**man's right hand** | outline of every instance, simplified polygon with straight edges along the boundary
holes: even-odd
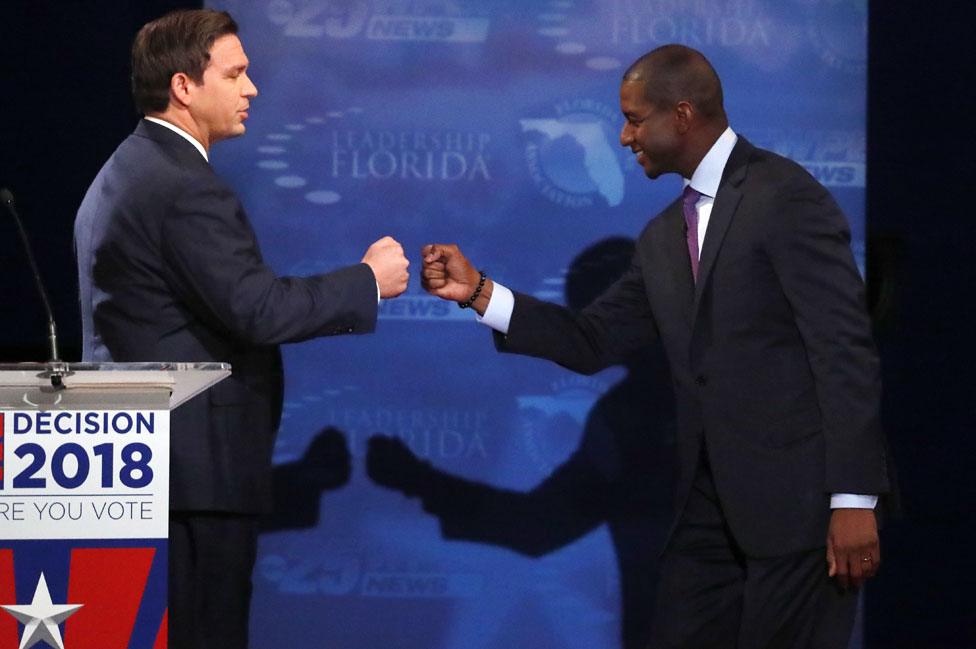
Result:
[[[379,289],[381,298],[391,298],[399,296],[406,290],[409,277],[408,268],[409,262],[405,256],[401,244],[391,237],[387,236],[371,244],[361,261],[371,267]]]

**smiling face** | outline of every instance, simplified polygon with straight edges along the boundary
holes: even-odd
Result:
[[[625,81],[620,88],[620,106],[625,119],[620,136],[620,144],[631,149],[637,155],[637,161],[649,178],[655,179],[664,173],[679,172],[679,162],[682,151],[682,142],[680,120],[676,110],[654,105],[646,98],[644,81]]]
[[[248,61],[237,35],[229,34],[215,40],[211,49],[209,65],[204,70],[202,82],[198,84],[190,78],[187,89],[191,99],[188,103],[188,108],[206,148],[220,140],[241,135],[246,131],[244,122],[247,118],[250,99],[257,95],[257,90],[247,74]]]

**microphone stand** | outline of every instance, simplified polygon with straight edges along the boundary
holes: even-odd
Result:
[[[53,388],[59,390],[64,388],[63,377],[70,374],[67,364],[60,358],[58,349],[56,325],[48,295],[34,257],[28,236],[16,209],[13,195],[8,188],[1,188],[0,193],[0,200],[7,208],[14,220],[32,271],[36,287],[48,320],[48,349],[50,357],[48,361],[49,370],[42,375],[49,377]]]

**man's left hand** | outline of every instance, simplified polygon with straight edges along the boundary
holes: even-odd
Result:
[[[833,510],[827,538],[827,553],[828,575],[836,578],[843,588],[859,588],[865,580],[875,575],[880,565],[880,550],[876,518],[873,509],[855,509],[842,508]]]

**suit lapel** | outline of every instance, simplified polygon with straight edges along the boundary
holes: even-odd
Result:
[[[741,136],[731,154],[725,168],[708,223],[699,262],[698,280],[695,284],[692,323],[697,316],[703,294],[707,287],[717,256],[742,197],[740,186],[746,176],[748,159],[754,147]]]
[[[686,236],[684,218],[681,211],[681,203],[680,199],[666,209],[661,217],[666,225],[660,248],[666,261],[665,265],[670,276],[673,298],[676,308],[690,327],[692,320],[692,306],[694,295],[694,282],[691,270],[690,258],[685,240]]]

